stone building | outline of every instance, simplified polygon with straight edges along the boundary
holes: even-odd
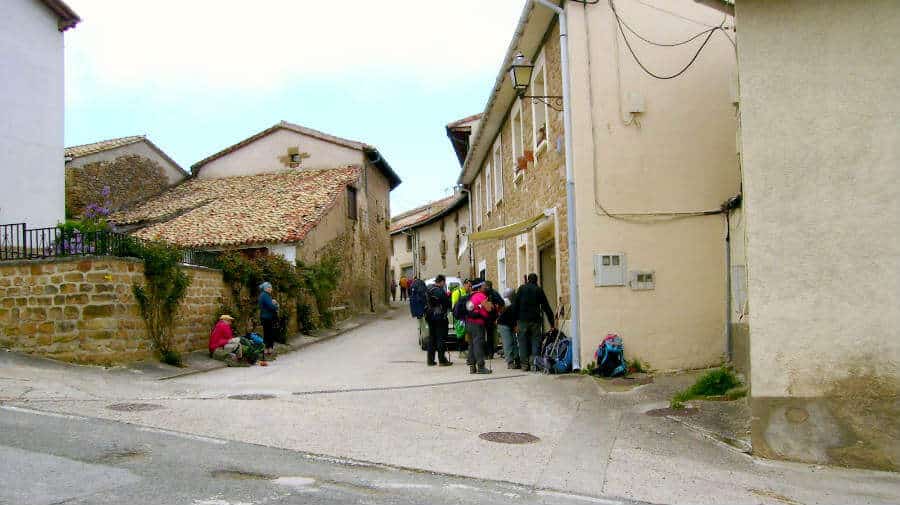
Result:
[[[5,0],[0,17],[0,73],[3,77],[3,91],[0,95],[0,173],[0,224],[23,223],[32,228],[54,226],[65,218],[65,199],[63,154],[64,138],[64,31],[75,26],[81,19],[62,0]]]
[[[900,53],[900,7],[895,1],[829,1],[702,0],[735,17],[738,28],[740,133],[739,141],[744,207],[741,217],[732,221],[732,235],[742,240],[733,247],[736,263],[746,265],[740,323],[749,331],[749,348],[742,349],[751,381],[752,437],[754,454],[820,464],[831,464],[900,471],[900,341],[898,337],[900,281],[900,184],[897,177],[900,164],[900,102],[895,98],[900,71],[896,55]]]
[[[66,148],[66,213],[77,217],[90,203],[103,203],[107,198],[102,195],[104,188],[109,188],[108,200],[113,210],[118,210],[156,195],[170,187],[181,182],[189,176],[177,163],[145,136],[129,136]]]
[[[723,23],[722,13],[688,0],[658,2],[564,3],[568,33],[562,48],[558,15],[540,2],[528,0],[476,132],[472,135],[459,180],[469,191],[474,227],[469,239],[474,251],[475,270],[502,288],[518,286],[529,272],[537,272],[554,309],[565,308],[563,330],[579,335],[576,365],[592,361],[594,351],[607,332],[618,332],[625,340],[628,357],[643,359],[659,370],[713,366],[727,358],[727,285],[724,202],[740,191],[735,144],[736,118],[730,88],[736,60],[728,28],[712,29]],[[568,53],[571,106],[571,153],[566,153],[561,49]],[[526,89],[516,92],[508,71],[518,52],[535,65]],[[632,54],[628,47],[642,42],[619,24],[624,23],[648,40],[671,44],[705,31],[695,42],[671,47],[641,46]],[[575,230],[568,229],[566,156],[571,163]],[[677,79],[656,79],[647,73],[676,74],[699,50],[700,54]],[[577,286],[578,312],[571,315],[572,297],[569,286]],[[570,280],[570,253],[579,275]],[[576,251],[569,251],[569,233],[573,233]]]
[[[459,258],[458,252],[468,229],[468,215],[467,198],[465,194],[458,194],[432,202],[393,217],[391,221],[391,275],[393,280],[398,280],[403,274],[410,278],[417,276],[423,279],[428,279],[440,274],[462,278],[469,275],[468,258]]]
[[[336,298],[356,310],[379,310],[388,304],[390,274],[389,253],[389,194],[401,181],[375,147],[285,122],[280,123],[192,165],[193,177],[157,196],[112,217],[116,226],[142,238],[162,240],[189,248],[213,251],[240,250],[254,254],[279,254],[292,263],[296,261],[314,262],[326,256],[337,256],[342,272]]]

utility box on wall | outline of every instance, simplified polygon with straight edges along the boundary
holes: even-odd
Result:
[[[594,274],[595,286],[626,286],[626,265],[624,253],[602,253],[594,255]]]
[[[636,270],[630,272],[630,280],[629,284],[632,290],[651,290],[655,289],[655,271]]]

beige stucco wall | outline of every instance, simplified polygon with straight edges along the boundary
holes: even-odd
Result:
[[[900,103],[897,99],[900,9],[894,0],[777,1],[741,0],[737,6],[740,56],[743,159],[751,320],[751,362],[754,409],[754,447],[773,455],[796,459],[889,469],[900,469],[900,409],[897,402],[900,354],[898,295],[900,291],[900,187],[897,180],[900,158]]]
[[[138,155],[151,160],[163,167],[166,176],[170,185],[174,185],[186,178],[186,174],[145,142],[139,142],[129,145],[123,146],[98,153],[82,156],[65,163],[66,168],[74,168],[98,162],[111,162],[122,156],[129,155]]]
[[[615,330],[625,339],[627,357],[638,357],[660,370],[706,367],[723,361],[728,346],[725,337],[726,313],[725,218],[721,215],[676,218],[644,216],[615,219],[604,214],[632,214],[714,211],[740,190],[735,141],[736,117],[728,87],[736,65],[733,47],[725,37],[717,33],[688,72],[673,80],[657,80],[643,73],[614,29],[615,21],[609,6],[602,4],[586,9],[570,6],[574,141],[581,328],[583,362],[588,362],[605,334]],[[698,25],[634,2],[618,2],[619,15],[644,36],[660,41],[683,40],[701,30]],[[627,269],[655,271],[655,290],[639,291],[624,287],[594,287],[594,254],[624,252]],[[699,43],[676,48],[651,48],[632,41],[644,65],[658,73],[671,73],[687,63]],[[688,0],[649,3],[714,26],[722,22],[722,14]],[[635,93],[642,97],[646,107],[629,126],[628,95]],[[624,113],[620,114],[620,94]]]
[[[353,149],[284,129],[279,129],[225,156],[212,161],[201,167],[198,177],[203,178],[229,177],[282,171],[289,169],[279,158],[286,156],[289,148],[299,148],[300,153],[309,153],[310,157],[303,159],[299,169],[326,169],[364,163],[363,154],[360,150]]]
[[[390,238],[392,242],[391,267],[393,275],[393,279],[398,282],[405,268],[412,268],[414,264],[413,249],[407,249],[407,235],[399,231],[398,233],[392,234]],[[398,289],[398,297],[399,295],[399,287]]]

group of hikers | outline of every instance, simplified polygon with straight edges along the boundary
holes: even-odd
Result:
[[[454,321],[454,330],[459,338],[468,343],[467,362],[471,374],[491,374],[491,370],[485,367],[485,359],[495,354],[496,333],[501,337],[503,353],[509,369],[521,369],[529,372],[534,366],[533,358],[539,355],[543,317],[547,318],[551,330],[555,330],[556,322],[553,311],[542,288],[538,284],[538,274],[532,273],[526,277],[525,283],[515,290],[507,289],[502,295],[493,289],[492,283],[481,278],[468,279],[450,292],[444,275],[438,275],[432,284],[426,288],[421,280],[412,285],[411,299],[422,297],[420,290],[424,289],[425,306],[421,316],[428,324],[427,361],[428,366],[447,366],[452,365],[446,354],[445,341],[448,334],[451,315]]]
[[[409,297],[409,290],[415,280],[418,280],[418,277],[411,279],[404,274],[400,276],[399,282],[392,279],[391,282],[390,289],[392,301],[396,301],[398,284],[400,291],[400,300],[405,302]]]
[[[259,286],[260,294],[258,298],[259,320],[263,329],[263,337],[254,332],[255,326],[252,320],[248,324],[247,333],[243,336],[235,336],[233,327],[235,320],[230,314],[222,314],[214,326],[210,334],[208,347],[210,357],[223,361],[229,366],[249,366],[255,364],[262,366],[268,366],[268,362],[275,359],[275,343],[280,331],[278,327],[279,315],[279,304],[272,296],[273,286],[268,282],[264,282]]]

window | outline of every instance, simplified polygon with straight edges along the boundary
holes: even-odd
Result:
[[[358,220],[357,195],[357,189],[348,185],[347,191],[348,218],[354,220]]]
[[[536,155],[538,151],[538,148],[544,145],[548,138],[548,108],[547,104],[541,103],[532,103],[533,125],[533,148]],[[541,54],[536,65],[533,74],[531,86],[531,94],[535,96],[547,96],[546,75],[546,66],[544,62],[543,54]]]
[[[527,274],[528,265],[527,264],[527,244],[526,235],[519,235],[517,238],[517,272],[518,278],[516,282],[520,283],[524,283],[525,277]]]
[[[425,266],[426,262],[426,248],[423,244],[420,248],[420,264]]]
[[[479,229],[482,223],[482,214],[480,202],[481,194],[481,182],[479,177],[475,181],[475,186],[473,194],[471,195],[473,200],[473,211],[475,214],[475,221],[474,225],[476,229]]]
[[[478,264],[479,279],[486,280],[487,272],[487,264],[486,260],[481,260]]]
[[[632,290],[651,290],[655,289],[655,272],[651,271],[632,271],[630,274],[630,286]]]
[[[406,248],[407,252],[408,252],[412,251],[413,247],[413,237],[410,235],[406,235]]]
[[[625,286],[626,282],[626,268],[625,255],[621,253],[605,253],[594,255],[594,268],[595,286]]]
[[[485,210],[486,214],[490,214],[493,204],[492,194],[493,192],[492,176],[492,172],[491,161],[490,160],[484,165],[485,191]]]
[[[502,161],[501,138],[499,134],[493,148],[493,167],[495,183],[495,202],[499,203],[503,197],[503,178]]]
[[[515,169],[517,173],[524,168],[522,160],[524,160],[524,138],[521,106],[521,102],[517,101],[513,108],[511,124],[512,150]]]

